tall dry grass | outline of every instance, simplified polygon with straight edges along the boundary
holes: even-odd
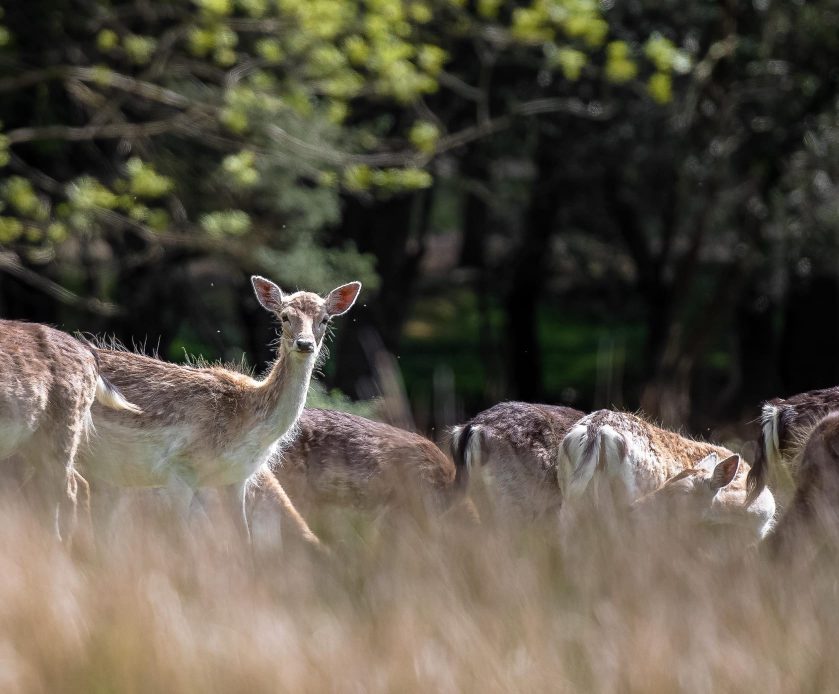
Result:
[[[828,549],[806,562],[770,560],[719,528],[693,527],[673,511],[651,518],[581,512],[561,527],[494,518],[486,506],[481,527],[449,517],[437,522],[416,514],[370,516],[350,511],[325,513],[310,520],[330,541],[332,553],[324,557],[288,537],[283,545],[264,537],[253,550],[242,546],[236,530],[224,515],[211,510],[186,524],[152,502],[124,506],[99,535],[98,546],[66,551],[32,515],[18,493],[9,492],[0,499],[0,692],[480,692],[539,691],[628,692],[827,691],[839,683],[839,663],[832,653],[839,636],[836,553]]]

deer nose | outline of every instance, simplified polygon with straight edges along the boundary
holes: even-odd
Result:
[[[295,349],[301,352],[305,352],[309,353],[314,352],[315,346],[314,340],[307,338],[299,338],[295,340],[294,345]]]

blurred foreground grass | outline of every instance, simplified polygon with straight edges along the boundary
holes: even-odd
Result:
[[[226,516],[213,514],[185,525],[149,503],[124,506],[101,535],[98,549],[68,553],[33,518],[16,494],[4,494],[0,508],[0,691],[7,692],[508,692],[512,691],[657,692],[827,692],[839,679],[839,663],[831,654],[839,634],[837,554],[824,551],[816,562],[771,561],[717,529],[686,529],[672,517],[631,524],[624,519],[582,514],[564,524],[517,524],[484,511],[484,524],[476,527],[449,517],[433,521],[416,515],[367,516],[356,512],[331,512],[310,520],[330,533],[332,554],[325,558],[287,537],[283,545],[263,536],[253,552],[242,546]]]

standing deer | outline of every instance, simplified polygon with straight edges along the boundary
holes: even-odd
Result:
[[[78,485],[87,483],[76,471],[76,459],[80,443],[89,434],[92,404],[96,401],[113,413],[119,413],[127,418],[138,416],[139,410],[131,404],[101,375],[94,350],[66,333],[43,325],[0,319],[0,460],[17,454],[36,468],[54,513],[55,530],[59,538],[70,538],[75,525]]]
[[[456,465],[458,485],[465,487],[468,483],[470,472],[479,466],[484,469],[496,501],[502,509],[524,518],[540,518],[558,512],[561,502],[560,488],[557,484],[556,466],[562,440],[574,424],[584,416],[583,412],[567,407],[504,401],[478,414],[465,424],[455,427],[452,431],[451,451]]]
[[[749,493],[747,503],[751,503],[768,484],[782,508],[790,501],[796,487],[794,467],[790,466],[807,433],[818,420],[833,409],[839,409],[839,386],[825,389],[809,391],[784,399],[776,398],[763,404],[761,416],[761,432],[756,444],[755,461],[748,478]]]
[[[298,508],[328,503],[369,508],[418,499],[438,510],[445,510],[461,495],[455,484],[455,467],[449,458],[431,441],[419,435],[385,424],[347,413],[322,409],[307,408],[301,413],[295,439],[276,456],[272,467],[277,478]]]
[[[815,548],[823,539],[839,540],[839,412],[831,412],[814,427],[797,461],[797,485],[790,504],[778,523],[775,531],[769,541],[771,549],[776,553],[793,552],[801,542],[812,542]]]
[[[180,365],[141,355],[112,349],[98,349],[102,371],[133,401],[143,409],[143,414],[131,416],[94,407],[95,434],[81,456],[82,463],[91,476],[117,486],[175,487],[191,493],[198,488],[232,486],[241,509],[246,530],[249,526],[247,504],[248,484],[261,481],[273,487],[267,464],[282,439],[290,435],[304,405],[310,381],[330,319],[348,312],[357,298],[362,284],[354,282],[338,287],[324,298],[303,290],[286,296],[275,283],[255,275],[251,280],[259,303],[280,320],[281,332],[275,360],[266,377],[261,380],[219,366],[203,367]]]
[[[666,481],[662,486],[637,500],[633,505],[633,509],[665,507],[668,514],[675,512],[684,514],[692,520],[706,521],[744,528],[751,538],[759,540],[764,538],[772,528],[775,509],[773,495],[765,488],[753,504],[745,505],[745,479],[748,466],[742,462],[739,455],[731,455],[720,461],[716,453],[712,452],[691,468],[684,469]]]

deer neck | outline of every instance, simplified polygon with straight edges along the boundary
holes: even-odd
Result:
[[[278,439],[286,435],[296,422],[305,404],[312,373],[318,353],[309,354],[287,353],[281,347],[268,375],[259,385],[255,394],[255,414],[268,438]]]

